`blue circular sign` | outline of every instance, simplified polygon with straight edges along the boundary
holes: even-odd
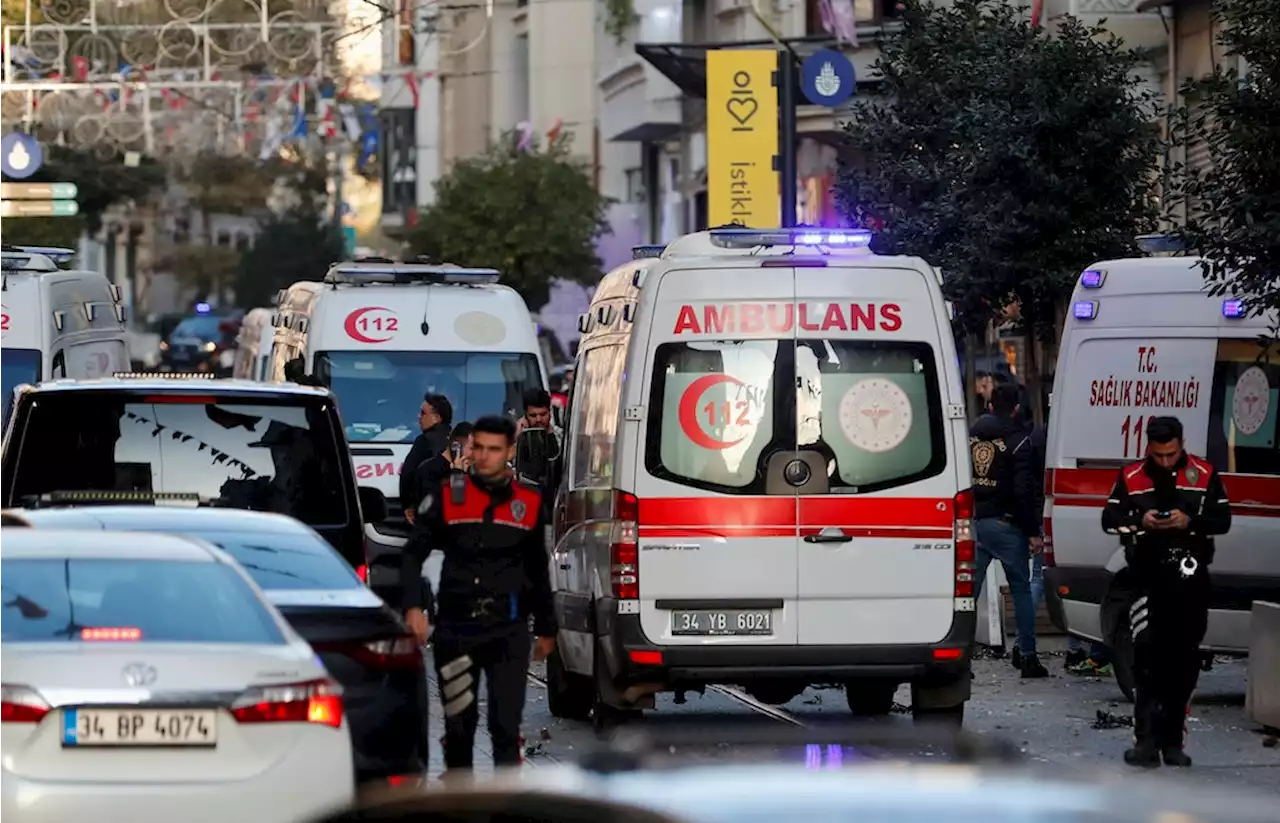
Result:
[[[5,176],[16,179],[27,179],[36,173],[43,165],[43,150],[39,142],[26,134],[15,132],[5,135],[0,141],[0,169]]]
[[[856,78],[854,66],[843,53],[830,49],[823,49],[807,57],[802,66],[802,85],[804,93],[811,103],[832,108],[841,105],[854,95],[856,87]]]

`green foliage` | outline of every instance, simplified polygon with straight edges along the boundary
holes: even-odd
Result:
[[[1222,48],[1221,63],[1209,77],[1192,82],[1183,90],[1187,103],[1174,114],[1173,140],[1177,143],[1199,138],[1206,142],[1211,162],[1209,169],[1189,169],[1179,164],[1171,169],[1167,201],[1176,212],[1185,209],[1186,222],[1180,233],[1185,247],[1205,256],[1205,277],[1213,294],[1233,293],[1243,298],[1251,314],[1280,309],[1280,0],[1216,0],[1212,14],[1223,27],[1216,40]],[[1239,67],[1241,59],[1248,67],[1243,73]]]
[[[38,217],[6,218],[3,227],[5,242],[10,244],[52,247],[77,248],[81,233],[84,229],[84,218],[78,215],[74,217]]]
[[[586,164],[571,155],[568,136],[553,141],[545,150],[520,151],[515,134],[508,134],[481,156],[459,162],[436,182],[436,202],[422,212],[417,223],[407,238],[413,251],[430,259],[471,267],[492,267],[502,272],[504,281],[520,292],[533,311],[546,304],[552,278],[588,283],[599,278],[601,262],[595,251],[595,239],[609,230],[604,216],[610,201],[597,192]]]
[[[281,161],[262,162],[255,158],[201,153],[180,176],[181,182],[188,187],[193,205],[197,211],[206,214],[247,215],[266,208],[266,204],[274,188],[277,177],[288,171]]]
[[[100,153],[84,152],[64,146],[44,144],[45,160],[43,167],[26,182],[69,182],[77,185],[79,210],[85,229],[92,233],[100,230],[102,214],[113,204],[130,201],[142,201],[166,185],[165,169],[146,157],[138,167],[126,167],[120,154],[104,157]]]
[[[607,34],[614,38],[616,44],[622,44],[625,40],[627,33],[636,20],[637,16],[633,0],[604,0],[604,29]]]
[[[325,210],[325,188],[328,172],[322,167],[295,164],[281,169],[281,181],[289,190],[291,206],[280,214],[268,212],[259,221],[259,230],[254,245],[241,256],[235,280],[237,302],[244,307],[270,306],[278,290],[301,280],[320,280],[333,262],[343,259],[343,243],[341,235],[335,231]]]
[[[878,230],[874,245],[878,252],[916,254],[945,271],[947,296],[956,303],[958,318],[970,331],[982,328],[1015,299],[1020,305],[1022,320],[1038,332],[1053,329],[1057,307],[1082,269],[1092,261],[1132,254],[1134,237],[1149,228],[1154,215],[1152,192],[1160,140],[1149,119],[1155,107],[1131,82],[1141,57],[1104,32],[1068,17],[1053,34],[1029,25],[1020,7],[998,0],[958,0],[949,8],[906,0],[902,31],[888,35],[877,67],[884,77],[886,97],[861,104],[846,131],[846,145],[866,162],[843,167],[836,191],[841,211]]]

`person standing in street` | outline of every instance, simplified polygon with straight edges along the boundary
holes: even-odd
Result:
[[[427,393],[420,406],[419,415],[420,434],[415,440],[401,467],[400,476],[400,497],[406,520],[412,524],[416,507],[406,501],[421,499],[421,495],[414,487],[418,467],[427,460],[445,451],[448,446],[453,415],[452,405],[445,395]]]
[[[427,490],[437,488],[454,471],[465,472],[470,468],[471,454],[471,436],[474,428],[471,423],[464,421],[455,425],[450,433],[448,448],[424,461],[418,465],[408,487],[409,497],[402,500],[407,510],[406,518],[411,524],[416,516],[416,512]]]
[[[1120,536],[1135,592],[1127,616],[1133,640],[1135,685],[1135,745],[1124,753],[1124,762],[1139,767],[1190,766],[1192,761],[1185,753],[1185,720],[1201,666],[1200,645],[1207,627],[1210,564],[1214,554],[1214,536],[1227,533],[1231,525],[1230,504],[1220,478],[1213,465],[1184,451],[1182,423],[1175,417],[1163,416],[1150,419],[1145,430],[1148,444],[1145,460],[1122,468],[1100,519],[1104,532]]]
[[[1005,382],[992,388],[989,411],[974,424],[970,438],[975,503],[976,561],[974,588],[975,598],[980,594],[989,564],[994,560],[1000,561],[1007,578],[1014,606],[1018,637],[1017,650],[1022,678],[1040,678],[1049,676],[1037,655],[1035,629],[1036,614],[1030,586],[1031,554],[1043,551],[1041,533],[1042,511],[1037,508],[1044,477],[1036,480],[1034,451],[1028,431],[1016,418],[1020,405],[1018,386]]]
[[[445,720],[444,755],[448,773],[469,772],[473,765],[475,732],[478,724],[478,687],[482,672],[487,684],[489,729],[495,766],[510,766],[522,763],[521,725],[526,692],[531,640],[529,622],[533,618],[533,659],[544,660],[554,649],[558,630],[551,593],[545,540],[546,520],[539,491],[518,482],[509,466],[515,451],[515,423],[507,417],[488,416],[473,424],[471,466],[467,473],[451,472],[437,488],[428,489],[404,554],[403,580],[421,582],[420,568],[433,548],[445,553],[437,600],[437,623],[433,638],[434,656]],[[425,613],[416,607],[423,595],[406,582],[404,608],[407,623],[419,638],[425,638],[429,629]]]

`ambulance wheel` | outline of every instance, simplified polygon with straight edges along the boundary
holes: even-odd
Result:
[[[1128,605],[1115,623],[1110,641],[1113,669],[1116,682],[1126,699],[1132,702],[1134,698],[1135,677],[1134,644],[1131,630],[1128,619]]]
[[[854,716],[861,717],[883,716],[890,713],[898,686],[898,682],[877,680],[850,680],[845,683],[845,691],[848,707]]]
[[[595,699],[594,683],[591,677],[577,674],[567,670],[558,648],[547,658],[546,671],[546,684],[548,695],[548,707],[551,714],[559,718],[584,721],[590,719]]]
[[[623,725],[642,716],[642,710],[623,708],[615,705],[610,701],[618,699],[617,691],[602,663],[601,656],[598,652],[596,659],[594,692],[590,715],[593,728],[598,735],[605,735]]]

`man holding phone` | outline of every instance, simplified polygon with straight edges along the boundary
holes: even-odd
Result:
[[[1135,745],[1124,753],[1125,762],[1137,766],[1191,766],[1191,759],[1183,752],[1186,716],[1200,669],[1199,646],[1206,632],[1209,588],[1208,568],[1214,555],[1214,536],[1227,533],[1231,524],[1230,506],[1221,478],[1210,463],[1183,450],[1183,426],[1177,418],[1165,416],[1149,419],[1146,431],[1148,445],[1146,459],[1122,469],[1101,517],[1103,531],[1121,536],[1135,597],[1127,612],[1133,640],[1135,684]]]

